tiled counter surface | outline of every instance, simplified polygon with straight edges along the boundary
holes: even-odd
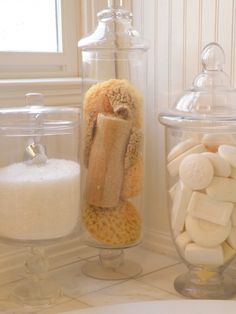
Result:
[[[90,248],[86,249],[81,253],[79,261],[53,271],[53,276],[64,288],[65,295],[58,300],[53,306],[34,307],[26,306],[13,306],[0,301],[0,313],[21,314],[31,313],[50,314],[57,314],[72,310],[105,305],[132,302],[147,301],[165,299],[184,299],[174,289],[173,284],[174,278],[179,274],[185,271],[186,267],[176,259],[161,255],[141,247],[136,247],[125,251],[125,257],[141,264],[143,268],[143,273],[134,279],[115,281],[97,280],[86,276],[82,273],[81,268],[86,261],[95,258],[97,251]],[[3,287],[5,291],[11,289],[11,285]],[[236,277],[236,272],[231,270],[231,275]]]

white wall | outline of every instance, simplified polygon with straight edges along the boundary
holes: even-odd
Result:
[[[150,42],[148,80],[147,100],[148,112],[148,135],[147,171],[146,214],[145,220],[146,230],[146,240],[149,245],[155,247],[157,241],[162,242],[161,247],[169,244],[169,231],[165,183],[164,154],[165,148],[164,129],[158,122],[153,112],[157,113],[165,109],[175,101],[177,95],[190,86],[195,75],[201,70],[200,53],[203,47],[211,41],[217,41],[224,48],[226,55],[226,65],[225,69],[231,78],[231,82],[235,85],[236,75],[236,0],[133,0],[133,7],[136,26]]]

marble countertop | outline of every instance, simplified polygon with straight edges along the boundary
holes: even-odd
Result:
[[[186,271],[186,266],[181,263],[176,259],[159,254],[139,246],[125,250],[125,258],[132,260],[142,265],[143,270],[141,274],[134,279],[112,280],[102,280],[94,279],[84,275],[81,269],[84,264],[97,258],[98,251],[94,249],[90,248],[85,249],[81,254],[79,261],[57,269],[52,272],[54,278],[64,289],[64,295],[57,299],[56,303],[50,306],[45,306],[35,307],[19,305],[0,300],[0,313],[21,314],[31,313],[50,314],[57,314],[69,311],[107,305],[135,302],[161,300],[180,300],[185,298],[176,292],[173,286],[173,282],[176,276]],[[12,284],[2,287],[6,291],[12,288]],[[232,276],[236,277],[236,273],[232,271]]]

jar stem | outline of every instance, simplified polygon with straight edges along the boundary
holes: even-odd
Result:
[[[123,0],[108,0],[108,7],[110,8],[123,7]]]
[[[15,288],[13,288],[12,294],[14,298],[21,303],[30,305],[34,305],[53,304],[57,298],[62,295],[62,291],[60,287],[52,279],[49,275],[49,263],[47,257],[46,257],[44,248],[40,248],[30,247],[29,256],[25,262],[25,271],[28,277],[24,281],[19,283]]]
[[[101,249],[99,255],[100,263],[106,268],[110,268],[115,269],[121,266],[124,260],[124,253],[122,249]]]

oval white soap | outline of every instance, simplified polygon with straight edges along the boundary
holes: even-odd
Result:
[[[223,158],[217,153],[206,152],[201,154],[206,157],[207,157],[212,164],[214,169],[214,173],[216,176],[225,177],[229,177],[231,173],[231,166],[229,162]]]
[[[219,155],[230,163],[232,167],[236,167],[236,148],[235,146],[227,145],[220,145],[218,149],[218,151]]]
[[[187,232],[192,240],[192,241],[201,246],[206,247],[213,247],[218,245],[224,242],[225,240],[229,235],[231,231],[231,221],[225,226],[220,225],[213,223],[207,221],[202,219],[196,218],[190,215],[189,214],[186,218],[186,224],[185,222],[186,230]]]
[[[168,162],[172,161],[174,159],[189,149],[197,145],[199,143],[195,140],[190,138],[191,139],[188,139],[179,143],[175,146],[172,149],[169,153],[167,157]]]
[[[193,190],[199,190],[207,188],[213,179],[214,171],[213,167],[209,159],[201,154],[192,154],[187,156],[186,156],[181,163],[179,169],[179,175],[182,181],[185,185]]]
[[[209,134],[205,134],[202,138],[201,142],[211,151],[212,151],[216,152],[219,146],[224,144],[231,145],[235,143],[235,141],[232,135],[228,134],[224,134],[210,133]]]

